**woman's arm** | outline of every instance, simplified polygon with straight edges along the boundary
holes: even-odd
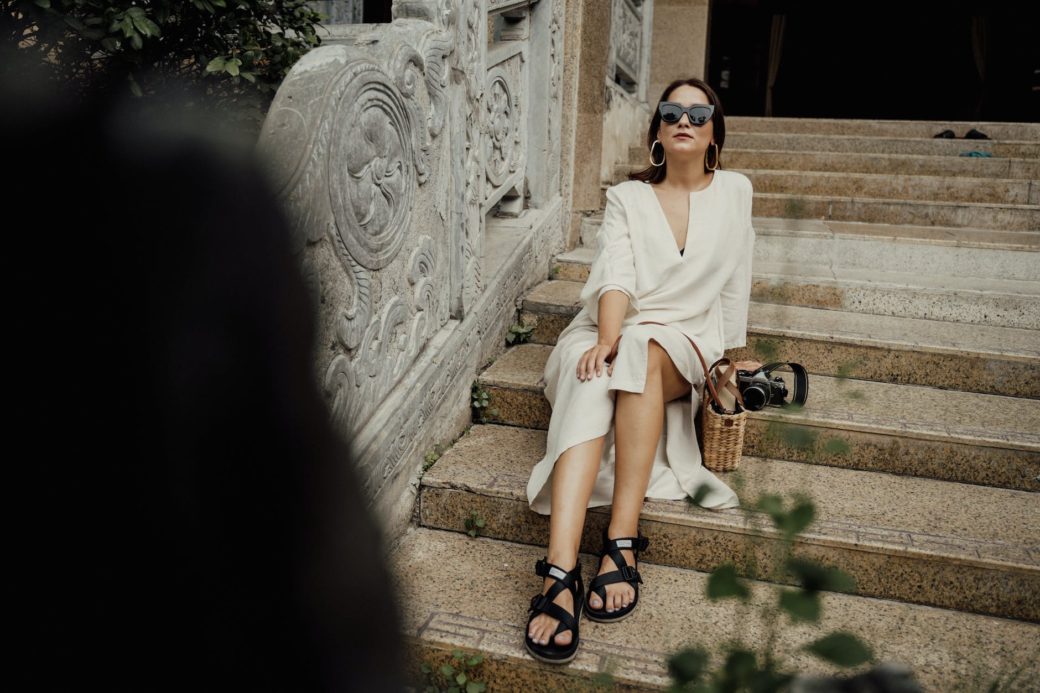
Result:
[[[636,294],[636,277],[634,257],[626,212],[614,185],[606,191],[607,202],[604,212],[603,222],[597,235],[597,254],[590,269],[589,276],[582,290],[580,299],[591,318],[600,327],[600,341],[611,339],[611,346],[619,333],[622,322],[629,310],[639,311],[640,307]]]

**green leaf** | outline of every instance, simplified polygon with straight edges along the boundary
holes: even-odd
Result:
[[[745,688],[757,669],[757,661],[754,653],[744,650],[736,650],[729,655],[724,666],[725,671],[730,683],[734,684],[740,688]]]
[[[50,0],[35,0],[35,4],[42,8],[46,9],[50,9]]]
[[[779,606],[790,614],[795,621],[803,621],[814,622],[819,619],[821,608],[818,592],[799,590],[783,590],[780,595]]]
[[[214,58],[208,63],[206,68],[206,72],[220,72],[224,70],[225,64],[225,57],[219,56]]]
[[[143,47],[143,41],[140,34],[135,31],[130,37],[131,44],[134,49],[139,50]]]
[[[815,443],[818,433],[803,426],[789,425],[782,428],[782,434],[785,442],[790,446],[794,448],[803,450],[811,448]]]
[[[707,587],[707,596],[712,600],[729,597],[737,597],[746,601],[750,596],[749,589],[737,575],[735,566],[731,563],[726,563],[716,569],[709,577]]]
[[[686,648],[668,658],[667,665],[670,674],[679,685],[698,681],[708,669],[708,654],[703,648]]]
[[[840,666],[849,667],[855,666],[873,659],[873,654],[870,648],[853,634],[845,632],[834,632],[802,647],[823,659]]]
[[[813,591],[826,590],[831,591],[850,592],[855,589],[855,581],[850,575],[836,568],[825,566],[808,559],[792,556],[787,560],[787,567],[793,574],[799,578],[803,588]]]
[[[835,455],[847,455],[850,451],[850,447],[844,439],[840,438],[829,438],[824,445],[824,449],[828,454]]]
[[[484,693],[486,687],[484,683],[482,682],[469,681],[466,686],[466,693]]]
[[[440,673],[447,677],[452,677],[455,673],[455,669],[451,664],[445,663],[440,668]]]
[[[240,73],[242,77],[252,83],[256,83],[256,78],[254,74],[250,72],[243,72]]]
[[[815,516],[815,509],[813,503],[807,500],[802,500],[788,513],[784,517],[778,527],[789,537],[793,536],[801,532],[811,524]]]
[[[467,663],[470,667],[474,667],[478,665],[483,662],[483,656],[478,654],[470,658]]]
[[[783,515],[783,499],[780,495],[774,494],[763,494],[757,499],[756,506],[757,509],[770,515],[774,520]]]
[[[455,678],[455,680],[460,686],[465,684],[467,679],[465,672],[459,672]]]
[[[236,77],[239,73],[239,67],[240,61],[236,60],[228,61],[225,65],[225,71],[232,75]]]
[[[702,500],[711,492],[711,487],[706,483],[701,483],[696,487],[694,495],[690,498],[693,504],[699,505]]]

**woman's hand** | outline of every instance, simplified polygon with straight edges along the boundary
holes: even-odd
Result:
[[[597,343],[583,354],[579,360],[577,368],[577,376],[580,381],[590,380],[593,376],[593,372],[597,376],[602,375],[605,364],[608,376],[612,375],[613,367],[616,359],[608,365],[604,361],[611,351],[611,346]]]

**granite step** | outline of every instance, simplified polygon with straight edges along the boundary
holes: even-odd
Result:
[[[1006,278],[1006,271],[1016,272],[1015,277],[1035,280],[1040,272],[1035,256],[1008,253],[1000,254],[970,252],[953,248],[1040,252],[1040,232],[1004,231],[980,228],[885,224],[817,219],[793,219],[781,217],[753,216],[753,222],[759,241],[767,236],[789,238],[826,239],[846,243],[856,241],[876,241],[876,245],[867,249],[871,254],[884,253],[886,263],[896,258],[897,265],[887,267],[893,269],[916,268],[922,262],[936,264],[945,270],[952,263],[959,263],[951,270],[956,273],[967,271],[973,276]],[[583,217],[580,228],[582,244],[586,247],[595,248],[595,238],[604,214],[600,211]],[[828,262],[861,266],[868,260],[850,256],[842,247],[834,246],[829,250],[822,246],[814,251],[827,253]],[[862,246],[850,245],[858,252]],[[886,244],[894,244],[890,250]]]
[[[752,214],[756,217],[780,217],[791,219],[877,224],[972,228],[1002,231],[1040,233],[1040,205],[891,199],[853,196],[814,195],[762,192],[756,191],[753,196]],[[601,186],[600,209],[606,207],[606,186]]]
[[[975,140],[922,137],[904,137],[885,135],[876,136],[855,134],[820,134],[808,133],[732,131],[728,129],[723,154],[730,148],[743,149],[779,150],[793,152],[824,152],[883,155],[887,154],[960,157],[962,152],[977,151],[987,153],[991,156],[978,158],[1040,159],[1040,139],[1024,140]],[[629,162],[642,165],[647,159],[647,151],[643,145],[629,147]]]
[[[761,618],[762,608],[776,600],[776,587],[752,580],[750,608],[730,599],[714,602],[706,598],[707,572],[650,564],[643,566],[640,606],[622,626],[596,623],[584,618],[580,621],[580,644],[575,660],[565,665],[547,665],[530,658],[523,644],[530,597],[541,590],[542,579],[534,574],[533,564],[545,555],[544,548],[424,528],[410,528],[390,558],[394,584],[401,604],[404,633],[415,669],[422,660],[438,666],[456,648],[484,653],[485,661],[473,676],[492,690],[557,691],[594,687],[606,673],[625,690],[662,690],[668,685],[667,656],[695,643],[709,649],[713,668],[721,663],[715,644],[738,637],[757,650],[763,647],[766,628]],[[837,629],[852,632],[871,646],[877,661],[901,662],[911,667],[915,678],[926,690],[948,690],[989,680],[1024,665],[1023,681],[1035,681],[1040,675],[1036,653],[1040,627],[1033,623],[834,592],[823,592],[820,623],[791,625],[784,619],[776,653],[792,668],[804,674],[845,675],[870,668],[870,664],[841,671],[798,648]],[[584,576],[595,575],[596,561],[593,555],[579,554]]]
[[[1040,205],[1040,181],[1027,179],[904,174],[889,171],[877,173],[795,170],[789,164],[787,169],[751,169],[737,167],[730,162],[729,169],[746,175],[751,181],[755,192],[821,196],[945,202],[961,202],[1012,205]],[[615,179],[615,183],[627,180],[626,175]]]
[[[1026,205],[1040,205],[1040,184],[1035,180],[1002,178],[925,176],[884,173],[856,173],[750,169],[741,171],[752,181],[755,190],[764,193],[781,193],[797,195],[850,196],[884,199]]]
[[[941,388],[1040,399],[1040,341],[1036,330],[986,325],[971,325],[914,318],[872,314],[752,301],[748,313],[748,346],[729,353],[736,359],[795,361],[804,364],[811,374],[840,375],[884,382],[923,385]],[[524,298],[520,321],[535,328],[530,338],[536,343],[555,344],[556,337],[579,311],[582,282],[551,280],[537,285]]]
[[[871,471],[1027,491],[1040,491],[1040,401],[924,387],[811,375],[807,405],[796,414],[772,406],[749,414],[743,451],[748,455],[850,469]],[[543,372],[552,347],[542,344],[521,344],[509,349],[478,377],[478,384],[490,394],[489,422],[542,430],[547,429],[552,410],[544,396]]]
[[[727,143],[722,152],[722,167],[726,169],[747,170],[782,170],[869,173],[873,174],[1031,180],[1040,179],[1040,159],[1008,158],[836,152],[788,151],[777,149],[739,149]],[[630,153],[630,163],[617,165],[614,170],[614,182],[626,180],[629,173],[642,170],[649,165],[648,151],[634,148]]]
[[[987,245],[972,241],[990,234],[980,232],[971,234],[896,238],[882,237],[883,227],[865,224],[859,233],[836,232],[823,222],[809,221],[796,228],[792,219],[755,218],[757,236],[754,255],[752,297],[755,301],[973,324],[1040,329],[1040,259],[1034,246],[1001,245],[991,237]],[[582,221],[582,240],[589,245],[557,255],[551,278],[585,283],[595,252],[595,237],[603,217],[594,215]],[[887,231],[909,233],[905,229]]]
[[[1026,122],[957,121],[878,119],[849,119],[743,116],[726,116],[727,132],[795,133],[825,135],[853,135],[867,137],[893,137],[929,139],[939,132],[950,128],[959,139],[972,127],[997,140],[1011,140],[1040,141],[1040,123]],[[956,141],[971,143],[979,140],[956,139]]]
[[[1040,622],[1040,507],[1035,493],[959,483],[745,456],[736,471],[717,474],[736,491],[743,507],[714,511],[680,500],[646,500],[641,517],[641,529],[652,545],[642,558],[646,562],[710,572],[721,561],[753,548],[761,566],[782,549],[783,539],[765,513],[753,511],[756,499],[765,494],[807,494],[816,506],[815,522],[796,542],[793,552],[845,571],[856,580],[855,594]],[[545,455],[545,431],[494,425],[473,426],[424,476],[419,501],[419,524],[430,528],[466,532],[466,518],[474,511],[486,521],[483,536],[543,546],[549,533],[548,517],[530,511],[525,490],[530,471]],[[592,509],[581,550],[596,552],[600,528],[609,522],[609,507]],[[971,513],[949,513],[950,507],[971,508]]]

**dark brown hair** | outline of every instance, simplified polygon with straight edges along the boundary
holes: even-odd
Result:
[[[661,120],[658,110],[659,103],[666,100],[668,96],[673,90],[682,85],[689,85],[700,89],[707,95],[709,103],[715,106],[711,119],[713,124],[714,141],[718,148],[718,168],[722,169],[721,155],[725,138],[725,119],[721,103],[715,91],[703,80],[696,78],[676,79],[665,87],[655,107],[648,131],[646,143],[649,150],[658,136]],[[628,174],[629,180],[639,180],[649,183],[658,183],[665,179],[667,171],[667,160],[660,166],[648,165],[645,169]],[[710,171],[705,164],[705,172]]]

